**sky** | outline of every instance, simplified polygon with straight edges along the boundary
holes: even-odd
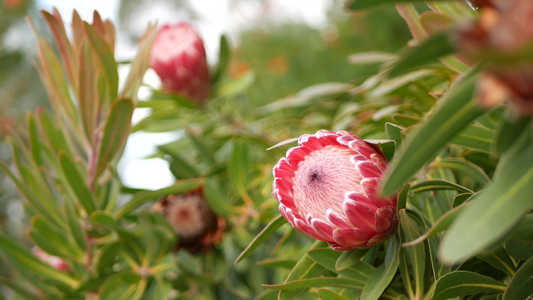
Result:
[[[217,57],[219,37],[223,33],[229,35],[230,39],[235,39],[238,31],[251,23],[260,21],[266,18],[275,22],[287,21],[302,22],[316,29],[322,29],[326,27],[327,18],[326,13],[333,0],[269,0],[265,2],[267,9],[266,14],[263,6],[257,1],[205,0],[191,0],[192,5],[200,15],[199,21],[192,22],[204,39],[208,59],[211,63]],[[162,133],[158,134],[138,132],[129,136],[124,154],[119,165],[119,173],[124,184],[130,187],[149,189],[158,189],[171,185],[174,180],[168,168],[167,162],[161,159],[146,159],[146,157],[154,153],[158,145],[173,141],[178,137],[178,133]],[[58,9],[65,20],[69,20],[75,8],[83,20],[92,20],[93,11],[97,10],[103,19],[109,19],[117,23],[119,0],[38,0],[37,4],[42,9],[49,11],[54,7]],[[155,6],[146,11],[133,26],[134,31],[142,32],[149,22],[158,20],[159,24],[172,23],[190,20],[179,20],[179,15],[160,6]],[[118,59],[124,59],[133,56],[135,49],[122,38],[119,31],[116,48]],[[154,72],[150,70],[143,80],[151,85],[156,87],[160,84]],[[137,109],[134,114],[133,123],[137,122],[149,113],[146,109]],[[127,69],[119,69],[119,75],[123,78],[127,73]],[[146,94],[141,90],[139,96],[141,100]]]

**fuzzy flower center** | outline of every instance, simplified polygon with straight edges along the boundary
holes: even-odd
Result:
[[[295,204],[303,218],[309,215],[315,218],[319,218],[323,219],[327,210],[330,209],[339,215],[344,215],[342,209],[345,193],[353,191],[363,191],[358,182],[363,178],[357,170],[355,166],[349,159],[357,153],[348,148],[330,145],[318,150],[312,152],[308,155],[298,164],[298,168],[295,173],[293,187]]]
[[[198,206],[201,200],[199,195],[187,195],[187,196],[174,199],[169,205],[168,218],[169,222],[179,236],[186,238],[200,234],[205,229],[205,225],[201,208]]]

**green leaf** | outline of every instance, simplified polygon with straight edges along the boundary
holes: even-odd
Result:
[[[123,98],[124,99],[117,99],[113,104],[105,125],[103,138],[100,143],[100,147],[98,155],[98,160],[94,177],[93,179],[97,178],[105,169],[111,161],[118,155],[125,143],[129,134],[131,126],[131,119],[134,108],[132,100]]]
[[[375,270],[372,266],[365,263],[359,260],[353,266],[339,270],[336,269],[336,263],[341,255],[341,253],[333,250],[329,248],[316,248],[308,251],[307,254],[312,259],[326,269],[352,279],[355,279],[365,281],[372,275]]]
[[[388,243],[388,246],[386,251],[385,262],[376,269],[376,270],[368,280],[365,285],[362,292],[361,298],[368,300],[379,299],[380,297],[392,280],[398,268],[399,262],[399,257],[400,243],[397,237],[393,237]]]
[[[453,190],[457,191],[461,193],[472,193],[474,192],[458,184],[449,181],[438,179],[428,180],[416,184],[411,187],[410,191],[414,192],[414,193],[427,191],[446,190]]]
[[[213,154],[213,152],[207,145],[200,135],[196,135],[191,131],[193,130],[187,129],[186,133],[188,138],[190,139],[194,147],[203,161],[210,165],[214,165],[216,162],[216,160]]]
[[[465,210],[461,212],[444,237],[441,247],[440,258],[447,263],[453,263],[458,262],[478,253],[500,239],[518,223],[523,216],[529,212],[533,206],[531,199],[533,192],[533,145],[528,149],[519,154],[509,158],[505,167],[490,187],[474,198]]]
[[[489,152],[492,150],[495,131],[487,128],[483,126],[476,124],[470,124],[453,139],[452,139],[451,143],[484,152]]]
[[[170,162],[169,168],[173,175],[178,179],[187,179],[197,177],[201,174],[186,160],[178,153],[169,149],[169,147],[163,145],[158,147],[161,152],[170,156],[171,157]]]
[[[116,228],[118,224],[117,223],[113,217],[107,213],[102,211],[96,211],[91,214],[90,217],[93,222],[101,226],[107,227],[107,228],[112,230]]]
[[[395,154],[395,158],[391,165],[386,172],[385,176],[379,187],[382,194],[389,195],[395,192],[407,181],[426,163],[437,154],[442,147],[457,134],[463,130],[469,123],[484,113],[484,111],[477,107],[477,103],[472,99],[477,79],[476,72],[471,72],[459,80],[454,84],[437,109],[421,127],[413,130],[404,143],[403,147]]]
[[[246,202],[250,202],[251,200],[246,188],[246,184],[248,180],[249,166],[248,149],[245,142],[234,138],[233,143],[233,150],[230,159],[228,163],[228,172],[231,180],[233,184],[236,188],[240,195]]]
[[[490,183],[490,179],[483,170],[478,166],[464,159],[456,158],[446,158],[437,160],[431,163],[431,167],[440,168],[444,168],[452,170],[462,174],[469,178],[473,179],[480,184],[483,185]]]
[[[76,195],[77,199],[86,211],[88,215],[89,214],[96,210],[96,206],[95,201],[92,194],[79,171],[73,161],[66,154],[62,152],[59,156],[61,167],[66,178],[74,194]]]
[[[29,230],[28,234],[32,239],[41,249],[50,254],[61,257],[67,257],[73,259],[80,259],[83,257],[83,253],[80,248],[79,248],[71,242],[68,235],[64,235],[64,233],[53,227],[45,221],[41,220],[37,215],[32,220],[32,229]]]
[[[332,290],[322,288],[317,290],[317,294],[321,300],[348,300],[348,298],[346,298],[332,291]]]
[[[384,63],[395,59],[398,57],[394,54],[389,53],[374,51],[369,52],[362,52],[353,54],[348,56],[347,59],[350,64],[365,64]]]
[[[512,278],[503,296],[503,300],[525,299],[533,293],[533,256],[524,263]]]
[[[215,90],[214,95],[221,97],[226,97],[236,95],[245,91],[255,80],[255,72],[249,72],[240,78],[231,80],[225,80],[220,83],[219,87]]]
[[[134,194],[130,201],[122,207],[115,213],[114,218],[119,219],[123,216],[128,214],[135,209],[140,206],[150,201],[157,201],[160,197],[173,194],[177,194],[181,193],[197,188],[203,184],[204,180],[202,177],[197,179],[181,180],[177,181],[171,186],[157,190],[151,191],[142,191]]]
[[[208,205],[213,212],[218,215],[228,218],[235,215],[240,215],[241,211],[238,207],[234,207],[228,203],[228,199],[220,190],[213,179],[207,179],[204,186],[204,193],[205,199]]]
[[[355,250],[346,251],[342,252],[340,256],[338,258],[335,265],[335,270],[339,271],[350,268],[351,267],[359,262],[363,256],[367,253],[367,249],[353,249]]]
[[[138,90],[142,83],[143,78],[146,71],[149,68],[150,54],[157,35],[157,28],[156,24],[149,24],[145,32],[139,41],[139,44],[136,56],[132,60],[129,71],[121,92],[119,97],[124,97],[134,99],[135,103],[137,100]]]
[[[514,116],[508,116],[502,120],[501,124],[496,136],[495,146],[495,150],[497,154],[503,154],[506,150],[510,148],[513,143],[521,134],[523,130],[527,130],[531,127],[527,125],[529,125],[532,119],[528,118],[522,118]]]
[[[402,243],[404,247],[412,246],[418,244],[422,242],[428,238],[435,235],[440,232],[445,231],[452,223],[455,219],[458,214],[465,206],[460,205],[448,211],[437,220],[424,234],[417,238],[409,242]]]
[[[252,241],[243,252],[239,255],[235,261],[235,265],[236,264],[241,261],[248,256],[262,243],[273,233],[280,227],[286,223],[286,221],[281,214],[279,216],[272,220]]]
[[[231,57],[229,56],[231,55],[230,48],[228,43],[227,38],[224,34],[220,36],[218,62],[214,73],[211,79],[212,84],[214,85],[218,83],[221,77],[225,71],[228,63],[229,63]]]
[[[401,191],[399,192],[398,196],[397,205],[397,209],[398,211],[402,209],[406,208],[408,194],[411,187],[409,184],[405,184]]]
[[[410,260],[416,285],[416,291],[415,298],[421,298],[424,293],[424,275],[426,254],[424,244],[417,244],[410,247],[406,248],[406,251]],[[405,209],[399,210],[399,217],[402,231],[406,241],[411,241],[415,240],[420,236],[411,220],[408,216]]]
[[[496,268],[504,272],[510,276],[514,275],[516,271],[515,263],[506,250],[503,247],[489,254],[482,254],[477,256],[477,258],[481,259],[487,262]]]
[[[51,267],[40,260],[27,249],[23,247],[14,239],[4,234],[0,234],[0,250],[8,261],[16,267],[20,271],[23,273],[27,272],[32,274],[58,282],[70,288],[75,288],[79,285],[78,281],[72,278],[65,273],[57,270]]]
[[[65,214],[67,218],[67,222],[69,226],[70,231],[76,243],[83,251],[87,251],[87,238],[80,222],[81,218],[75,211],[73,205],[72,201],[64,201],[65,210]]]
[[[373,6],[380,4],[390,4],[400,2],[426,2],[423,0],[353,0],[348,6],[349,9],[354,10],[358,10],[367,9]],[[434,0],[437,1],[448,1],[446,0]]]
[[[385,129],[388,137],[389,139],[394,141],[395,143],[395,148],[398,149],[401,145],[403,142],[403,128],[397,125],[390,123],[387,122],[385,125]]]
[[[389,77],[396,77],[414,68],[433,62],[438,62],[438,58],[452,53],[456,50],[449,38],[449,32],[443,31],[432,36],[425,40],[420,46],[408,49],[404,55],[394,64],[389,72]],[[378,0],[373,2],[380,2]]]
[[[310,280],[314,280],[314,277],[318,277],[324,270],[324,268],[314,261],[308,256],[304,255],[298,262],[295,266],[291,271],[283,284],[279,285],[274,285],[271,287],[278,286],[276,289],[281,289],[278,298],[280,300],[288,299],[292,299],[309,288],[311,286],[306,286],[306,283],[300,283],[301,281]],[[325,243],[320,241],[316,241],[311,248],[317,248],[324,247]],[[307,283],[307,285],[311,284],[315,284],[317,283],[312,281]],[[290,283],[288,287],[284,285]],[[299,287],[298,285],[305,285]]]
[[[117,64],[114,58],[114,54],[107,44],[95,31],[89,23],[84,22],[85,29],[88,38],[99,59],[102,66],[104,68],[107,81],[106,83],[107,87],[107,92],[109,96],[109,99],[113,100],[117,98],[118,86],[118,77]]]
[[[37,116],[39,123],[40,127],[44,133],[50,147],[57,153],[63,151],[71,156],[71,152],[68,146],[66,139],[62,130],[56,129],[55,122],[50,115],[47,110],[41,108],[37,110]]]
[[[465,295],[480,293],[500,293],[506,290],[506,285],[489,277],[468,271],[454,271],[443,276],[437,281],[435,290],[433,295],[432,300],[444,300]]]
[[[80,70],[79,81],[80,84],[79,89],[78,102],[80,115],[82,119],[84,129],[88,142],[92,144],[94,141],[94,132],[98,124],[98,119],[97,115],[99,106],[102,102],[100,98],[105,96],[98,93],[98,80],[99,73],[94,61],[95,55],[88,41],[84,39],[81,45],[81,53],[79,56],[79,66]]]
[[[379,149],[385,156],[389,161],[391,160],[394,154],[395,150],[395,142],[391,140],[363,140],[366,142]]]
[[[37,129],[36,123],[33,114],[29,113],[28,116],[28,123],[30,138],[30,146],[33,159],[38,166],[42,166],[42,162],[40,145],[39,136],[40,135]]]
[[[318,278],[309,278],[291,281],[287,282],[283,284],[271,285],[262,285],[269,289],[274,289],[283,291],[297,289],[316,287],[343,287],[357,289],[362,289],[364,283],[363,281],[346,278],[326,277],[322,277]],[[287,299],[285,298],[280,298],[281,299]]]

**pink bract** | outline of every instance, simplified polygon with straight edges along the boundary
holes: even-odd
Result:
[[[180,23],[172,26],[166,25],[159,30],[151,52],[150,66],[159,76],[163,85],[163,89],[167,92],[173,92],[181,94],[198,103],[202,103],[210,94],[211,86],[205,50],[203,42],[201,38],[191,25],[184,23]]]
[[[375,147],[347,131],[334,132],[321,130],[314,134],[301,135],[298,142],[299,146],[289,149],[285,158],[281,159],[273,169],[273,194],[280,204],[279,209],[281,213],[294,228],[316,239],[326,241],[336,250],[341,251],[359,248],[368,248],[376,245],[389,238],[397,227],[396,205],[397,197],[379,197],[376,193],[376,187],[388,163],[384,155]]]

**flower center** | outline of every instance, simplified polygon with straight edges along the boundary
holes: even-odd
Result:
[[[331,145],[318,150],[313,151],[308,155],[298,164],[298,168],[295,173],[293,187],[295,204],[304,219],[309,214],[315,218],[325,219],[326,210],[331,209],[340,216],[345,216],[342,209],[345,193],[353,191],[363,192],[359,184],[362,177],[354,165],[349,159],[357,153],[345,147]]]
[[[199,205],[201,201],[200,196],[196,195],[188,195],[183,198],[174,199],[174,201],[170,203],[169,207],[168,218],[169,222],[179,236],[187,238],[200,234],[205,227],[205,223],[203,219],[203,214]]]

